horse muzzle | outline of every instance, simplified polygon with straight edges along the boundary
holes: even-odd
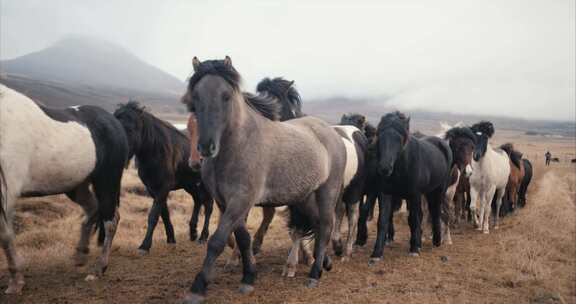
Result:
[[[198,149],[202,157],[207,158],[212,158],[216,156],[218,152],[218,148],[214,141],[211,139],[204,143],[199,143],[198,145]]]

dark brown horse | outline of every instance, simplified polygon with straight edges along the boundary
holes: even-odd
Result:
[[[278,121],[279,107],[277,101],[269,96],[256,96],[242,93],[240,86],[240,76],[233,66],[230,57],[224,59],[201,62],[197,59],[193,59],[194,73],[189,82],[185,101],[190,111],[195,112],[198,123],[198,148],[204,159],[201,172],[203,180],[223,211],[217,229],[208,242],[207,254],[201,270],[195,278],[189,293],[185,299],[185,303],[198,303],[204,300],[208,285],[212,281],[214,263],[223,250],[229,236],[233,231],[242,256],[243,272],[240,291],[244,293],[252,291],[256,273],[252,258],[250,233],[246,230],[245,220],[251,208],[256,205],[275,207],[288,204],[292,216],[302,217],[301,223],[308,223],[315,236],[314,256],[315,260],[309,274],[308,287],[316,287],[323,269],[331,269],[331,264],[326,255],[326,248],[329,242],[334,223],[334,210],[342,190],[346,160],[346,150],[340,135],[326,123],[313,117],[306,117],[282,122]]]
[[[190,145],[187,137],[170,124],[155,117],[136,102],[130,102],[119,107],[114,114],[124,127],[130,144],[130,157],[135,156],[138,173],[148,192],[155,199],[149,213],[147,231],[143,241],[139,248],[141,254],[148,254],[152,244],[152,236],[160,216],[164,224],[168,243],[175,243],[174,229],[171,222],[167,202],[168,195],[172,190],[183,189],[189,193],[194,198],[194,208],[192,217],[190,221],[190,241],[198,238],[196,230],[200,208],[204,205],[205,211],[204,227],[199,239],[200,243],[206,242],[209,234],[209,220],[212,212],[213,204],[212,198],[202,182],[200,174],[189,166],[190,150]]]

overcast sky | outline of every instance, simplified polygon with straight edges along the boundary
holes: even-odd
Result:
[[[7,59],[41,49],[70,34],[87,34],[117,42],[146,61],[182,79],[191,73],[191,58],[196,55],[202,60],[231,56],[233,63],[244,77],[246,89],[252,90],[259,79],[266,76],[283,76],[294,81],[306,99],[339,95],[354,97],[374,97],[391,95],[396,106],[407,109],[422,108],[431,110],[537,118],[575,120],[575,0],[493,0],[471,1],[456,0],[318,1],[166,1],[0,0],[0,58]]]

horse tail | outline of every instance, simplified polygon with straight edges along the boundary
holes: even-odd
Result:
[[[288,206],[288,226],[290,230],[294,230],[300,232],[301,235],[306,238],[311,238],[314,233],[313,226],[312,222],[308,216],[300,211],[299,209],[294,206]]]
[[[0,163],[0,216],[2,216],[6,221],[7,219],[7,214],[6,210],[7,210],[8,193],[7,184],[3,168],[1,162]]]

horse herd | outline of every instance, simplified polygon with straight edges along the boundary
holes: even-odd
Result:
[[[332,260],[327,253],[331,243],[334,253],[345,261],[350,259],[355,245],[365,246],[368,236],[367,222],[374,217],[374,207],[378,205],[376,242],[369,261],[372,265],[382,259],[385,244],[394,239],[393,213],[406,201],[410,231],[409,255],[418,256],[422,247],[422,222],[427,218],[432,226],[432,245],[451,244],[450,227],[459,224],[462,219],[472,222],[479,230],[489,234],[491,214],[494,229],[498,229],[498,218],[526,204],[526,191],[532,177],[532,166],[510,143],[494,149],[489,142],[495,131],[491,122],[482,121],[470,126],[446,127],[437,137],[410,133],[410,118],[399,112],[386,113],[375,128],[360,114],[343,114],[340,125],[332,126],[321,120],[301,113],[301,98],[291,82],[281,78],[265,79],[258,85],[256,94],[243,92],[240,87],[241,78],[228,56],[223,60],[193,61],[194,71],[182,100],[191,112],[187,137],[170,124],[155,117],[136,102],[120,105],[113,115],[95,106],[80,106],[59,110],[41,106],[17,92],[0,84],[0,241],[6,255],[10,276],[6,294],[20,293],[24,285],[22,262],[16,252],[12,224],[16,198],[64,193],[83,208],[85,215],[74,257],[76,266],[86,265],[91,236],[96,230],[102,251],[95,266],[95,276],[103,275],[108,266],[112,243],[120,216],[118,211],[122,173],[133,156],[139,176],[154,201],[149,213],[146,234],[139,248],[141,254],[149,253],[152,245],[152,236],[160,216],[165,227],[167,243],[175,243],[175,237],[167,202],[168,193],[182,188],[193,197],[194,206],[189,229],[190,240],[207,244],[207,253],[203,264],[183,302],[198,303],[204,301],[208,285],[213,280],[214,263],[227,245],[233,247],[242,264],[241,293],[251,292],[256,278],[254,255],[258,253],[277,207],[287,206],[289,234],[292,242],[283,275],[294,277],[301,252],[311,267],[306,286],[316,287],[323,272],[332,268]],[[246,218],[253,206],[262,206],[264,216],[253,242],[246,226]],[[209,237],[209,221],[215,201],[221,213],[216,231]],[[205,218],[201,234],[197,233],[199,211],[203,205]],[[348,228],[345,243],[340,234],[343,217],[347,217]]]

